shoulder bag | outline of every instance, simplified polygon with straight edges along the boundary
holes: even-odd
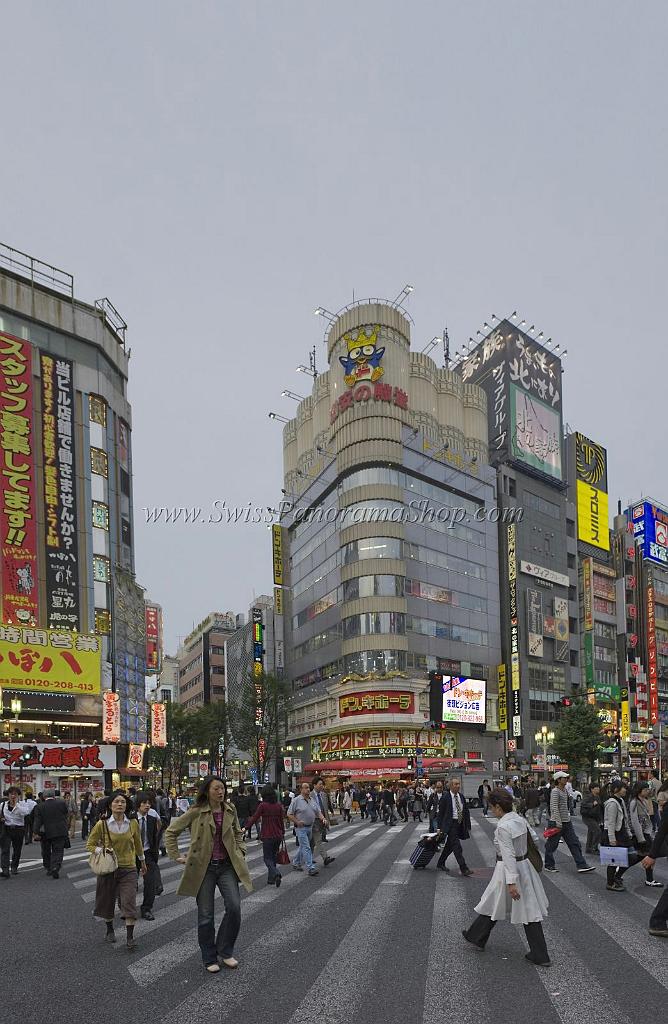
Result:
[[[89,858],[89,865],[92,871],[98,876],[111,875],[118,869],[118,861],[116,853],[113,848],[109,831],[106,821],[102,820],[103,845],[101,850],[92,852]],[[108,847],[105,843],[105,838],[108,838]]]
[[[541,853],[537,846],[529,829],[527,829],[527,856],[530,863],[537,873],[541,873],[543,868],[543,861]]]
[[[284,840],[282,840],[276,859],[276,863],[282,865],[286,865],[290,864],[290,855]]]

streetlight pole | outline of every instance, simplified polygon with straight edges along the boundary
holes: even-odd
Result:
[[[548,745],[554,741],[555,737],[554,732],[549,730],[547,725],[543,725],[540,730],[535,733],[535,740],[542,748],[543,754],[544,780],[547,784],[548,777],[547,754]]]

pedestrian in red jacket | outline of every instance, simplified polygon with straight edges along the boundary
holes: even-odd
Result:
[[[245,822],[245,828],[250,832],[251,826],[261,819],[261,827],[260,836],[263,846],[263,858],[268,870],[268,885],[274,885],[279,888],[283,877],[277,867],[276,861],[281,843],[284,837],[284,830],[285,810],[282,803],[278,801],[276,793],[272,786],[268,785],[262,791],[262,799],[252,816]]]

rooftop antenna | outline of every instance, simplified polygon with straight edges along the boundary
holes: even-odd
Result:
[[[449,369],[451,360],[450,353],[450,347],[448,330],[447,325],[443,331],[443,340],[444,362],[445,369]]]

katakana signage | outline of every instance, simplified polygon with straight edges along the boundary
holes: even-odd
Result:
[[[41,352],[42,440],[44,479],[46,569],[47,623],[52,628],[78,629],[80,625],[76,492],[75,471],[76,462],[75,451],[73,367],[72,361]]]
[[[2,551],[2,598],[1,621],[8,624],[33,625],[38,621],[37,546],[32,369],[32,350],[29,342],[0,331],[0,459],[2,463],[2,503],[0,507],[0,535]]]
[[[101,640],[99,636],[60,630],[20,627],[2,624],[0,628],[0,685],[12,689],[71,694],[98,694],[101,688]]]
[[[471,353],[461,366],[462,380],[481,386],[487,395],[490,449],[490,460],[493,465],[511,458],[553,479],[562,480],[561,441],[561,364],[553,353],[508,321],[502,321]]]
[[[410,714],[415,713],[415,695],[411,692],[400,692],[388,690],[374,690],[363,692],[355,692],[339,698],[339,717],[343,718],[358,715],[375,714],[381,712],[389,713]]]

